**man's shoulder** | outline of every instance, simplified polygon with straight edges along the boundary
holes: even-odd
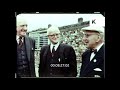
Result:
[[[27,36],[25,36],[32,40],[36,40],[34,38]]]
[[[25,38],[32,39],[32,38],[26,35],[25,37],[24,35]]]
[[[85,56],[86,54],[90,53],[90,50],[88,49],[86,49],[83,53],[82,55]]]
[[[30,40],[35,41],[35,39],[31,37],[27,36],[24,37]]]
[[[40,48],[43,49],[50,47],[49,46],[49,45],[45,45]]]
[[[72,48],[72,46],[67,44],[60,44],[60,46]]]

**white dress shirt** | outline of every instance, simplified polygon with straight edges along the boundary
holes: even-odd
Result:
[[[52,44],[51,42],[50,46],[51,54],[52,52],[53,46],[56,46],[54,47],[55,51],[56,51],[59,45],[59,41],[57,44]]]
[[[19,36],[17,34],[16,39],[16,40],[19,45]],[[22,37],[22,41],[23,43],[23,39]]]
[[[97,52],[98,52],[100,48],[101,48],[104,43],[102,43],[95,48],[96,50],[97,48]],[[95,55],[94,51],[93,53],[92,51],[90,58],[90,62],[92,60]]]

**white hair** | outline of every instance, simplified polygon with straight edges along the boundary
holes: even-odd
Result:
[[[60,33],[60,32],[59,28],[55,26],[52,26],[48,28],[47,31],[47,35],[49,35],[53,33]]]

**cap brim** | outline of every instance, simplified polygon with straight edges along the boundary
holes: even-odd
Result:
[[[93,31],[100,32],[104,32],[104,28],[99,26],[87,26],[89,27],[85,27],[80,30],[85,31]]]

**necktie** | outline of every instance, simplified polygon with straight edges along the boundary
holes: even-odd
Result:
[[[53,57],[55,53],[55,48],[54,50],[55,46],[53,46],[52,51],[52,57]]]
[[[19,37],[19,46],[21,47],[23,43],[22,41],[22,37]]]
[[[94,57],[97,52],[97,49],[91,49],[90,52],[91,50],[90,61],[94,58]]]

